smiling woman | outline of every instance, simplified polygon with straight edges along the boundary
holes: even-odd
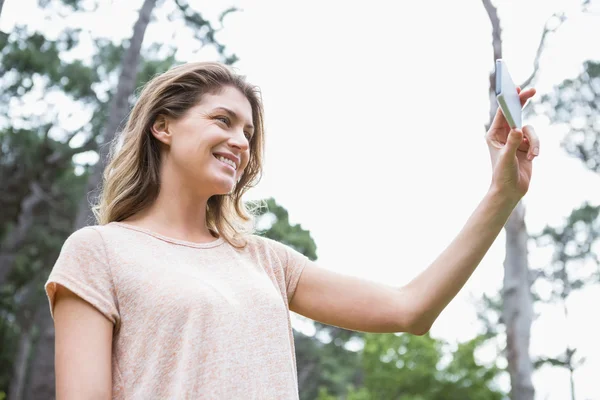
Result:
[[[170,194],[184,185],[193,189],[191,196],[201,196],[206,203],[206,214],[194,202],[195,216],[185,221],[192,235],[200,234],[199,240],[221,236],[232,245],[243,245],[243,233],[251,231],[250,218],[242,202],[242,195],[259,181],[261,173],[263,149],[263,113],[259,90],[221,64],[197,63],[181,65],[157,77],[145,87],[122,134],[122,148],[113,150],[114,157],[105,170],[105,183],[100,202],[95,208],[99,224],[125,220],[135,223],[173,199],[161,195]],[[222,173],[231,169],[215,169],[222,163],[208,163],[218,155],[232,161],[236,170],[234,174]],[[202,227],[201,233],[195,227]]]
[[[533,129],[511,130],[499,112],[486,137],[493,165],[491,188],[458,236],[430,267],[404,287],[393,287],[335,273],[320,267],[289,246],[252,234],[252,217],[241,196],[260,179],[263,153],[263,112],[258,90],[225,66],[217,63],[188,63],[174,68],[150,81],[142,92],[119,139],[105,172],[103,192],[95,208],[98,224],[75,231],[67,240],[45,286],[55,322],[57,397],[61,399],[95,398],[134,399],[166,398],[257,399],[299,399],[290,310],[323,323],[359,331],[424,333],[466,282],[499,233],[515,205],[528,189],[533,160],[540,145]],[[522,104],[536,92],[530,89],[519,94]]]

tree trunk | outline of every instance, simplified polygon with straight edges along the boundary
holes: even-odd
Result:
[[[54,362],[55,349],[54,346],[54,328],[53,321],[49,312],[47,300],[45,298],[40,304],[36,319],[36,326],[40,329],[38,339],[33,350],[35,357],[31,364],[27,387],[24,394],[23,400],[50,400],[55,398],[55,385]]]
[[[134,93],[142,43],[144,38],[145,31],[149,22],[156,0],[146,0],[140,10],[138,19],[134,26],[132,38],[122,60],[122,68],[116,92],[111,102],[108,121],[102,139],[105,145],[99,147],[99,161],[94,167],[87,184],[86,195],[81,199],[75,224],[75,230],[81,228],[94,221],[87,194],[98,190],[102,181],[102,176],[107,160],[109,145],[129,113],[129,99]]]
[[[0,245],[0,286],[5,284],[12,268],[13,262],[18,251],[24,243],[28,233],[33,225],[35,217],[34,213],[36,208],[44,201],[46,196],[38,183],[34,181],[29,185],[31,190],[29,194],[25,196],[21,204],[21,210],[15,227],[4,239]]]
[[[530,333],[533,316],[533,304],[530,287],[531,281],[528,265],[528,259],[527,246],[529,238],[524,219],[526,213],[523,205],[520,201],[505,225],[506,241],[506,252],[504,266],[504,287],[502,291],[502,314],[504,323],[506,327],[508,368],[511,382],[511,400],[533,400],[535,392],[532,381],[533,366],[529,353]],[[500,23],[497,13],[497,9],[492,5],[491,0],[482,0],[492,26],[492,39],[494,63],[496,59],[502,58],[502,44]],[[486,130],[490,126],[498,108],[495,93],[495,73],[491,73],[489,83],[490,109],[489,120]]]
[[[571,396],[571,400],[576,400],[575,391],[574,372],[574,368],[570,367],[569,369],[570,377],[570,384]]]
[[[34,278],[18,291],[14,296],[16,311],[16,322],[19,327],[21,333],[18,344],[17,352],[13,366],[11,380],[9,388],[9,399],[21,400],[27,398],[23,395],[26,387],[30,355],[32,350],[34,337],[34,330],[42,314],[38,305],[40,301],[39,291],[35,290],[39,287],[39,279]]]
[[[9,390],[8,398],[11,399],[19,400],[23,399],[23,395],[25,387],[26,374],[27,370],[27,361],[31,351],[32,343],[32,327],[31,324],[27,326],[20,326],[21,334],[19,341],[16,358],[13,365],[13,370]]]
[[[103,139],[105,143],[110,143],[114,138],[116,132],[127,115],[129,110],[129,99],[134,93],[142,43],[144,38],[145,31],[150,21],[151,14],[156,4],[156,0],[145,0],[140,10],[138,19],[134,25],[133,34],[122,60],[122,68],[116,92],[111,102],[109,117],[104,133]],[[54,330],[53,321],[50,316],[47,302],[43,302],[39,306],[44,310],[40,328],[40,336],[31,368],[30,389],[26,394],[27,400],[47,400],[55,398],[54,349]],[[80,203],[75,225],[75,230],[84,226],[93,219],[88,200],[87,193],[96,190],[101,182],[108,152],[107,146],[101,146],[99,151],[100,161],[95,165],[88,181],[86,192]]]
[[[524,220],[525,212],[524,205],[520,202],[511,215],[505,227],[506,235],[506,256],[504,264],[504,287],[502,291],[503,303],[502,317],[506,327],[508,368],[511,380],[511,400],[533,400],[535,391],[532,382],[533,366],[529,355],[530,333],[533,316],[533,302],[530,287],[530,275],[528,265],[527,243],[529,238]]]

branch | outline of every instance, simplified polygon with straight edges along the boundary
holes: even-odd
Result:
[[[485,8],[491,23],[492,27],[493,62],[495,65],[495,60],[502,58],[502,48],[501,29],[496,7],[491,2],[491,0],[481,0]],[[489,76],[489,92],[490,102],[489,119],[486,125],[486,132],[489,128],[497,111],[497,105],[495,99],[496,81],[495,76],[495,72],[491,72]]]
[[[539,69],[540,59],[544,49],[547,36],[550,33],[555,33],[558,29],[564,22],[567,18],[565,13],[564,12],[560,13],[555,13],[546,21],[535,56],[533,70],[529,77],[519,86],[523,89],[528,86],[535,78]],[[558,19],[558,24],[551,28],[549,24],[556,19]]]
[[[499,19],[497,14],[497,10],[495,6],[491,3],[491,0],[482,0],[482,2],[490,20],[492,27],[493,48],[494,52],[494,63],[496,59],[502,58],[502,50],[501,31]]]
[[[581,357],[575,360],[575,354],[578,350],[574,348],[568,347],[564,352],[556,357],[541,357],[534,361],[534,368],[537,369],[547,364],[557,367],[565,368],[569,370],[573,371],[580,367],[585,363],[586,359],[585,357]]]
[[[220,28],[216,31],[219,31],[224,28],[223,23],[225,17],[229,14],[234,12],[241,11],[241,9],[232,6],[232,7],[229,8],[225,10],[220,14],[219,18]]]
[[[597,17],[595,16],[600,16],[600,12],[596,12],[592,10],[593,6],[592,1],[590,0],[584,0],[581,8],[582,12],[591,16]]]
[[[211,45],[215,47],[220,56],[223,58],[223,62],[228,65],[234,64],[238,59],[237,55],[226,56],[226,46],[218,42],[215,36],[218,31],[223,28],[223,19],[230,13],[238,11],[240,10],[235,7],[231,7],[222,12],[219,18],[219,23],[221,24],[221,28],[217,29],[214,28],[209,20],[205,19],[199,12],[194,11],[190,5],[184,0],[175,0],[176,7],[180,10],[187,25],[193,28],[195,32],[194,37],[201,42],[201,46]]]

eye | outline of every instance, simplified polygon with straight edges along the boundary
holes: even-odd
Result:
[[[215,119],[218,120],[223,123],[227,126],[229,127],[231,123],[230,119],[226,116],[216,116]]]
[[[249,142],[252,139],[253,135],[252,133],[248,132],[244,132],[246,138]]]

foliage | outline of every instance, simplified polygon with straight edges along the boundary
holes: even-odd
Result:
[[[378,399],[427,400],[480,399],[501,400],[505,394],[495,387],[495,379],[501,371],[496,365],[487,366],[476,362],[475,350],[485,342],[485,337],[478,337],[458,345],[456,349],[451,349],[446,342],[432,337],[428,334],[419,336],[404,333],[398,334],[369,334],[365,334],[365,345],[362,354],[362,364],[364,371],[364,385],[358,388],[350,387],[348,399]],[[319,400],[328,400],[334,398],[327,390],[321,389]]]

